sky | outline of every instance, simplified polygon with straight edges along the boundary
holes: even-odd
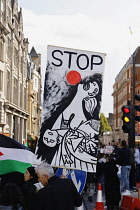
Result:
[[[47,58],[47,46],[52,45],[96,52],[106,53],[105,66],[103,81],[103,88],[101,110],[108,118],[108,113],[113,113],[113,99],[112,95],[113,91],[113,86],[116,77],[123,67],[129,58],[140,44],[140,14],[139,10],[140,6],[140,0],[64,0],[18,0],[18,7],[22,9],[23,17],[24,35],[29,41],[29,50],[34,46],[38,54],[41,53],[42,61],[41,59],[42,85],[44,85],[44,80]]]

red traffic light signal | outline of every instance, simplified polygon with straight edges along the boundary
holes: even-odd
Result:
[[[132,111],[132,106],[130,105],[126,105],[121,108],[123,112],[124,113],[128,114],[129,113]]]
[[[121,109],[123,113],[122,120],[123,120],[123,124],[122,128],[125,134],[126,133],[131,133],[133,128],[133,124],[132,126],[133,120],[133,109],[132,105],[126,105],[121,108]]]
[[[130,109],[124,106],[123,108],[122,106],[122,111],[125,113],[130,113]]]
[[[124,106],[123,105],[122,110],[124,113],[129,113],[131,111],[128,106]]]

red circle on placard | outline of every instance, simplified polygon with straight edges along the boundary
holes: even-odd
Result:
[[[66,76],[67,80],[69,84],[74,85],[78,84],[81,80],[81,76],[79,72],[72,70],[74,71],[69,71],[67,75]]]

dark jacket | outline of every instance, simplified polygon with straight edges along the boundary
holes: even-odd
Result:
[[[34,210],[34,203],[36,199],[36,186],[33,184],[37,182],[34,181],[34,179],[32,179],[30,180],[26,182],[25,182],[23,194],[23,201],[22,205],[24,209],[25,210]]]
[[[119,204],[120,198],[121,200],[120,189],[120,184],[117,173],[118,172],[118,168],[117,167],[114,159],[110,159],[109,161],[105,163],[104,172],[105,188],[106,205],[109,206],[111,205],[116,206],[114,205],[118,206]]]
[[[104,173],[104,169],[105,163],[103,162],[99,162],[98,160],[96,168],[96,174],[97,178],[103,175]]]
[[[87,172],[87,176],[86,183],[94,183],[95,181],[95,173],[91,172]]]
[[[82,205],[82,199],[80,195],[79,195],[75,186],[72,180],[70,179],[65,179],[59,178],[56,176],[54,176],[50,178],[47,186],[43,188],[37,193],[37,197],[35,209],[33,210],[74,210],[74,206],[76,206],[78,207]]]
[[[121,166],[125,166],[130,165],[130,148],[126,147],[122,148],[115,147],[114,153],[116,154],[116,163]]]
[[[0,205],[0,210],[19,210],[23,210],[23,209],[20,205],[15,209],[16,208],[13,209],[13,206],[8,206]]]

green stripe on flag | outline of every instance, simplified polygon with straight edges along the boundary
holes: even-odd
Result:
[[[7,160],[1,160],[0,163],[0,175],[7,174],[5,173],[18,172],[25,173],[27,168],[33,165],[29,164],[31,163],[20,162],[22,161],[11,160],[5,159]]]

